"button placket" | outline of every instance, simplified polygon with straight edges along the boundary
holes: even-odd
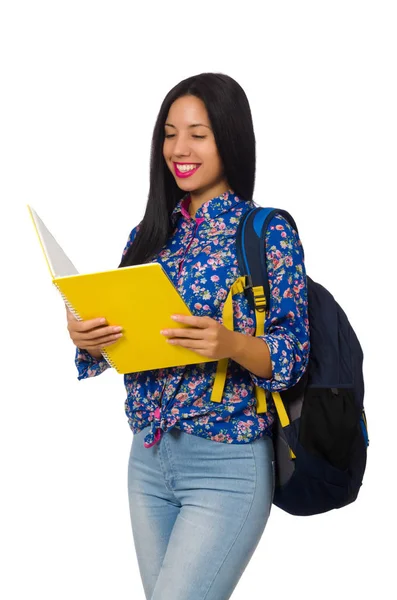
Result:
[[[188,252],[197,232],[198,228],[204,220],[204,216],[200,218],[196,218],[195,223],[194,229],[193,230],[191,239],[188,245],[185,250],[182,260],[179,266],[178,275],[179,276],[182,270],[183,264],[186,258]]]

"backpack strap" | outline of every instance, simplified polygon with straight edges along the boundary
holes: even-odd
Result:
[[[283,216],[298,234],[297,227],[293,218],[288,212],[281,209],[257,207],[246,212],[241,219],[237,231],[237,256],[240,270],[246,278],[247,297],[252,309],[260,312],[269,310],[270,302],[270,290],[267,272],[267,266],[265,246],[266,238],[266,233],[270,222],[277,213]],[[258,290],[261,286],[264,290],[264,293],[266,302],[264,307],[261,295]],[[256,335],[264,335],[257,332]]]
[[[242,277],[238,278],[229,291],[223,310],[223,324],[233,331],[233,316],[232,295],[245,291],[251,308],[255,311],[256,323],[255,336],[264,335],[265,318],[270,306],[270,290],[267,273],[266,254],[265,247],[267,230],[270,221],[277,214],[281,214],[297,232],[298,231],[294,220],[288,212],[281,209],[256,207],[244,214],[240,221],[236,235],[237,257]],[[226,378],[228,359],[223,359],[218,362],[216,374],[210,401],[221,402]],[[257,402],[257,413],[267,412],[266,392],[261,388],[255,386],[255,394]]]
[[[233,284],[230,289],[223,308],[222,317],[223,325],[227,328],[232,331],[234,330],[234,316],[233,311],[232,296],[236,294],[244,292],[245,278],[240,276]],[[212,389],[211,396],[211,402],[221,402],[226,378],[228,363],[228,358],[225,358],[218,361],[218,363],[215,378]]]
[[[256,322],[255,336],[263,336],[266,316],[270,306],[270,289],[267,271],[266,242],[266,235],[269,224],[275,215],[280,214],[290,223],[293,228],[297,231],[295,222],[289,213],[281,209],[257,207],[245,213],[240,221],[237,233],[237,256],[240,269],[246,280],[246,292],[249,304],[255,312]],[[266,391],[256,386],[255,391],[258,413],[267,412]]]

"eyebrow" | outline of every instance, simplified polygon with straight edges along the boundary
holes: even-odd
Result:
[[[210,127],[204,124],[199,123],[195,123],[188,126],[188,128],[192,128],[201,126],[206,127],[210,129],[211,129]],[[173,128],[175,129],[177,128],[173,125],[169,123],[165,123],[165,126],[168,126]]]

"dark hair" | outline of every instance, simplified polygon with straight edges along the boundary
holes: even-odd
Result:
[[[243,89],[233,78],[221,73],[203,73],[186,79],[171,89],[163,101],[155,125],[152,139],[150,163],[150,186],[146,210],[133,243],[123,257],[119,267],[141,264],[149,260],[163,248],[172,232],[171,214],[177,203],[187,193],[179,188],[163,157],[164,125],[170,108],[174,101],[183,96],[190,95],[196,96],[204,102],[213,131],[218,152],[223,165],[225,177],[234,193],[245,201],[252,200],[255,178],[255,168],[256,158],[255,139],[251,111],[247,97]]]

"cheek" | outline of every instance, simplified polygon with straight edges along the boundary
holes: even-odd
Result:
[[[206,162],[207,166],[210,170],[212,174],[217,175],[222,169],[222,164],[219,155],[217,151],[212,150],[208,155]]]
[[[216,147],[212,143],[205,147],[202,146],[197,152],[200,157],[206,164],[208,167],[210,164],[211,168],[218,169],[220,164],[220,159],[219,154]]]
[[[172,152],[170,151],[169,144],[164,143],[163,148],[163,157],[165,161],[165,162],[169,169],[172,169],[172,165],[170,161],[171,161]]]

